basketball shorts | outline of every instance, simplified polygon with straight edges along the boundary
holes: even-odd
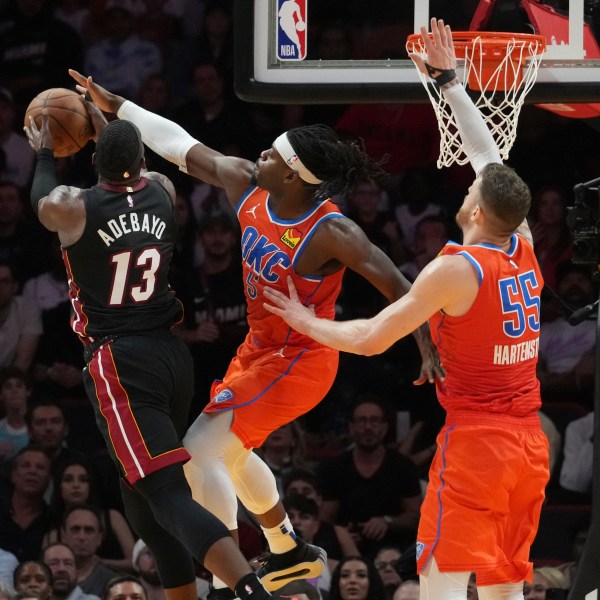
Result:
[[[247,448],[258,448],[270,433],[309,411],[321,401],[330,389],[337,373],[339,354],[336,350],[325,347],[314,349],[290,347],[259,349],[244,343],[230,365],[222,381],[215,381],[211,389],[211,400],[203,411],[209,413],[235,409],[231,429]]]
[[[149,334],[120,336],[103,344],[93,353],[82,374],[87,394],[94,408],[97,424],[105,440],[108,450],[122,477],[131,485],[150,473],[172,464],[186,462],[190,457],[181,442],[186,429],[190,404],[194,391],[192,358],[186,345],[168,331]]]
[[[530,547],[536,535],[545,487],[549,479],[548,460],[548,441],[539,424],[539,419],[500,418],[499,422],[459,424],[456,419],[452,424],[447,422],[437,438],[437,451],[431,466],[426,496],[422,505],[417,540],[417,564],[419,573],[425,568],[430,557],[434,556],[440,572],[477,572],[477,585],[490,585],[531,580],[532,564],[529,560]]]

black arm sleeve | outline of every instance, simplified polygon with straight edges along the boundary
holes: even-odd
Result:
[[[37,162],[31,189],[30,196],[31,203],[34,213],[38,215],[38,205],[41,199],[49,194],[58,184],[54,163],[54,156],[52,150],[45,148],[41,148],[37,154]]]

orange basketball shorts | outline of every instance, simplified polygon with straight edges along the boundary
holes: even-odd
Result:
[[[215,381],[211,390],[211,400],[203,411],[209,413],[234,409],[232,429],[247,449],[259,447],[270,433],[312,409],[324,398],[334,381],[338,368],[339,352],[326,347],[311,349],[291,347],[259,349],[244,343],[230,365],[222,381]]]
[[[536,535],[545,487],[549,479],[547,438],[541,430],[537,416],[526,419],[490,415],[488,422],[479,418],[477,423],[457,417],[443,427],[437,439],[437,451],[430,469],[428,487],[422,507],[417,539],[417,563],[419,573],[425,568],[430,557],[434,556],[440,572],[477,572],[477,585],[484,585],[531,580],[532,564],[529,560],[530,547]]]

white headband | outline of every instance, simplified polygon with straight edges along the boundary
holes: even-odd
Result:
[[[297,155],[290,142],[287,136],[287,133],[283,133],[274,141],[273,145],[286,163],[291,169],[297,172],[302,180],[311,184],[319,184],[323,181],[319,179],[305,166]]]

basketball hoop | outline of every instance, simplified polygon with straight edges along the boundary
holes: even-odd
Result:
[[[513,33],[468,31],[452,33],[457,58],[462,59],[462,73],[456,70],[464,85],[476,93],[474,102],[484,118],[496,142],[502,159],[506,160],[516,137],[516,129],[518,118],[526,96],[533,86],[546,44],[545,37],[538,35]],[[440,144],[440,153],[437,163],[438,169],[456,163],[462,166],[468,162],[461,143],[455,118],[440,89],[429,77],[417,70],[434,108],[441,137]],[[426,60],[426,50],[421,34],[411,34],[406,41],[407,52],[419,54]]]

